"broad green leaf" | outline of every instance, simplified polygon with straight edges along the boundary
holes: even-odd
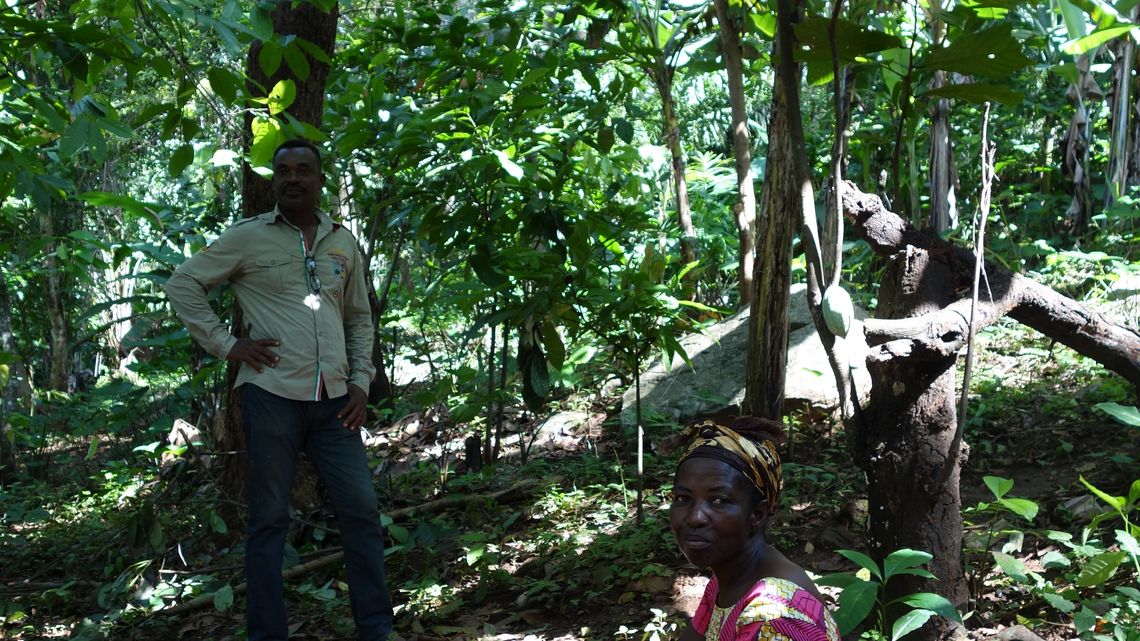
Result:
[[[1000,499],[1011,490],[1014,484],[1014,480],[993,476],[983,476],[983,483],[988,487],[995,497]]]
[[[505,152],[498,150],[493,150],[494,155],[499,164],[507,173],[509,175],[517,180],[522,178],[524,174],[523,169],[517,164],[511,160]]]
[[[565,347],[562,341],[561,336],[550,317],[548,316],[543,319],[542,343],[546,349],[547,356],[550,363],[555,369],[561,370],[565,361]]]
[[[1042,557],[1042,564],[1046,569],[1061,567],[1067,567],[1071,565],[1071,561],[1063,554],[1056,550],[1051,550]]]
[[[982,104],[986,102],[996,102],[1008,106],[1015,106],[1022,103],[1025,98],[1024,94],[1013,89],[1006,85],[987,83],[967,83],[963,84],[950,84],[939,88],[926,91],[919,95],[926,97],[936,97],[947,98],[975,104]]]
[[[1031,64],[1031,60],[1022,53],[1020,44],[1011,32],[1012,28],[1011,24],[1000,24],[985,30],[966,34],[954,39],[949,46],[934,50],[921,62],[921,66],[927,69],[936,69],[960,73],[966,75],[978,75],[988,77],[1004,77]]]
[[[482,248],[471,253],[468,257],[468,263],[476,275],[480,282],[490,288],[495,289],[505,285],[511,281],[506,276],[494,269],[492,259],[490,255],[485,249]]]
[[[903,45],[897,37],[878,31],[872,30],[850,21],[839,19],[836,26],[836,40],[840,64],[864,61],[869,54],[899,47]],[[830,18],[808,17],[795,26],[796,37],[801,47],[795,54],[798,61],[821,61],[831,64],[832,56],[828,33]]]
[[[613,121],[613,127],[616,134],[621,140],[627,144],[631,144],[634,136],[634,128],[631,122],[625,119],[619,118],[615,118]]]
[[[877,563],[867,555],[853,550],[838,550],[839,554],[852,561],[871,572],[872,574],[880,579],[883,579],[883,575]]]
[[[942,596],[934,593],[923,592],[921,593],[914,593],[903,597],[899,600],[903,603],[917,609],[922,609],[929,610],[947,619],[961,623],[961,616],[955,607],[949,600]]]
[[[1028,578],[1024,564],[1018,559],[1002,552],[992,552],[996,562],[1004,573],[1015,580],[1022,583],[1028,582]]]
[[[1016,498],[1009,499],[1003,498],[998,498],[997,502],[1013,513],[1018,515],[1032,523],[1038,512],[1038,505],[1034,502],[1028,499]]]
[[[760,13],[749,10],[748,16],[752,24],[755,29],[769,38],[773,38],[775,34],[776,24],[776,18],[773,12]]]
[[[1073,623],[1078,633],[1088,633],[1093,631],[1098,619],[1097,613],[1082,604],[1081,609],[1074,618]]]
[[[1126,499],[1122,497],[1110,495],[1097,488],[1085,479],[1082,474],[1079,478],[1080,482],[1086,486],[1091,492],[1111,507],[1118,512],[1123,512],[1126,505]]]
[[[1079,55],[1087,52],[1113,39],[1127,35],[1133,30],[1139,28],[1134,25],[1115,25],[1096,30],[1092,33],[1065,43],[1061,47],[1062,52],[1072,55]]]
[[[1051,593],[1043,593],[1042,598],[1054,608],[1063,613],[1067,614],[1073,612],[1076,608],[1076,604],[1057,594]]]
[[[839,608],[834,617],[841,635],[846,635],[858,626],[871,612],[876,602],[878,584],[873,582],[860,580],[845,587],[839,598]]]
[[[1127,531],[1119,529],[1115,531],[1118,543],[1123,550],[1134,557],[1140,558],[1140,545],[1135,537]]]
[[[251,128],[253,135],[253,140],[250,151],[250,165],[257,167],[267,167],[271,165],[273,152],[284,139],[281,133],[280,123],[275,119],[258,116],[251,122]]]
[[[269,95],[267,104],[271,115],[276,115],[286,110],[294,101],[296,97],[296,85],[294,81],[290,79],[285,79],[276,83]]]
[[[267,40],[263,44],[258,54],[258,62],[260,67],[267,77],[271,77],[276,73],[280,66],[283,52],[281,46],[272,40]]]
[[[916,630],[926,623],[935,613],[928,610],[912,610],[897,619],[892,627],[891,641],[895,641]]]
[[[158,213],[158,206],[138,201],[126,195],[106,192],[87,192],[78,194],[78,198],[95,206],[112,207],[119,208],[136,218],[144,218],[148,220],[157,228],[161,229],[163,222]]]
[[[833,573],[817,578],[814,582],[819,585],[844,588],[861,579],[853,574],[845,573]]]
[[[597,141],[598,149],[604,153],[608,153],[613,146],[615,139],[613,127],[603,127],[598,130]]]
[[[271,17],[267,10],[259,6],[255,6],[250,16],[250,27],[253,33],[259,40],[266,41],[270,40],[274,34],[274,30]]]
[[[886,557],[883,562],[883,577],[888,580],[902,569],[909,569],[923,566],[930,561],[934,556],[924,551],[909,549],[901,549],[893,552]]]
[[[225,69],[217,67],[212,67],[207,72],[207,76],[209,80],[211,89],[225,102],[228,104],[235,102],[240,86],[240,82],[232,73]]]
[[[1076,585],[1080,587],[1087,587],[1102,586],[1114,573],[1126,557],[1126,553],[1122,551],[1113,551],[1100,554],[1088,562],[1082,569],[1076,580]]]
[[[228,610],[232,607],[234,600],[234,594],[231,586],[227,585],[214,592],[213,604],[216,611],[223,612]]]
[[[284,57],[289,67],[300,81],[304,81],[309,77],[310,71],[310,65],[307,56],[298,43],[294,40],[289,43],[284,49]]]
[[[172,155],[168,163],[168,171],[171,176],[176,177],[180,175],[189,165],[192,161],[194,156],[194,150],[192,145],[187,143],[180,146]]]
[[[1108,414],[1123,424],[1133,427],[1140,427],[1140,409],[1134,406],[1126,406],[1111,402],[1105,402],[1094,405],[1094,408],[1099,410]]]

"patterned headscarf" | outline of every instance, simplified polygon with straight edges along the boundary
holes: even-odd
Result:
[[[767,500],[770,512],[777,508],[782,485],[781,460],[777,451],[777,444],[770,440],[755,441],[713,421],[705,421],[686,428],[683,434],[688,443],[677,466],[693,456],[705,456],[719,459],[738,469],[759,491]]]

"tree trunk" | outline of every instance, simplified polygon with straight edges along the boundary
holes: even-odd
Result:
[[[254,42],[247,57],[246,72],[250,80],[250,91],[255,95],[264,95],[280,80],[291,78],[296,82],[296,98],[287,111],[297,120],[311,124],[319,129],[322,123],[324,95],[329,66],[306,54],[311,69],[306,79],[297,78],[284,61],[272,77],[266,76],[259,62],[260,42]],[[219,450],[243,452],[241,456],[226,456],[220,480],[224,491],[240,503],[244,501],[248,471],[244,455],[244,437],[241,427],[241,391],[233,387],[239,367],[231,363],[226,374],[228,395],[225,414],[214,435]],[[335,43],[338,9],[336,5],[327,13],[309,4],[280,3],[272,14],[274,33],[278,35],[295,35],[311,42],[331,57]],[[243,168],[242,209],[244,217],[256,216],[273,208],[275,202],[271,182],[259,177],[247,163]],[[243,145],[247,152],[252,143],[252,113],[246,112]],[[235,304],[233,332],[241,337],[245,332],[241,309]]]
[[[871,550],[877,558],[902,547],[926,550],[934,556],[930,568],[937,578],[933,582],[912,576],[892,584],[889,598],[918,590],[938,592],[960,606],[965,602],[967,591],[960,560],[962,532],[958,475],[966,451],[950,452],[956,425],[953,370],[956,356],[967,340],[970,299],[957,299],[955,292],[970,292],[975,261],[972,253],[927,232],[918,232],[898,215],[885,209],[878,197],[861,193],[849,181],[844,191],[844,210],[856,233],[889,262],[880,291],[879,318],[867,320],[864,327],[870,351],[867,360],[873,383],[870,402],[863,425],[866,447],[854,451],[856,462],[868,473]],[[992,262],[985,265],[991,297],[984,296],[979,304],[975,332],[1007,314],[1111,368],[1140,389],[1140,335],[1111,323],[1082,305]],[[956,626],[938,618],[922,628],[917,639],[942,639],[956,632]],[[933,486],[942,475],[947,478],[946,486]]]
[[[19,396],[18,387],[27,377],[26,369],[18,359],[12,329],[11,302],[5,273],[0,272],[0,352],[10,356],[10,361],[1,364],[7,366],[7,372],[0,379],[3,388],[0,400],[0,488],[6,487],[10,479],[14,478],[17,461],[12,440],[10,440],[11,425],[9,419],[17,410]]]
[[[796,140],[802,145],[802,126],[799,122],[799,74],[794,71],[799,68],[792,59],[792,42],[783,42],[778,32],[774,48],[774,65],[786,64],[792,67],[792,73],[776,73],[768,131],[769,146],[761,199],[759,245],[755,270],[754,294],[750,309],[745,398],[742,413],[779,420],[782,412],[789,329],[788,310],[791,281],[791,254],[792,240],[802,216],[801,177],[795,156]]]
[[[961,560],[962,532],[958,479],[962,456],[949,453],[956,429],[954,366],[957,354],[926,353],[919,357],[869,360],[872,388],[864,435],[869,450],[880,454],[857,461],[867,473],[870,522],[870,551],[879,560],[896,549],[909,548],[928,551],[934,556],[928,568],[937,579],[905,575],[890,582],[887,600],[918,591],[939,592],[960,608],[967,604],[968,592]],[[916,317],[939,310],[953,300],[953,276],[947,266],[932,259],[930,253],[909,247],[889,257],[888,264],[879,292],[878,316],[889,318]],[[918,638],[930,640],[948,638],[958,625],[937,616],[920,629]],[[956,456],[946,485],[931,487],[949,456]]]
[[[1078,83],[1070,86],[1067,96],[1075,108],[1065,140],[1063,169],[1073,179],[1073,198],[1066,212],[1066,220],[1070,227],[1079,235],[1083,234],[1091,217],[1092,207],[1091,181],[1088,173],[1091,137],[1091,122],[1087,109],[1087,105],[1099,103],[1103,98],[1103,93],[1090,72],[1091,60],[1089,53],[1079,55],[1076,65],[1078,73]]]
[[[930,190],[930,228],[939,233],[956,227],[958,220],[953,172],[953,159],[949,124],[950,100],[943,98],[936,98],[932,101],[930,113],[930,156],[929,160]],[[940,46],[945,36],[945,23],[938,17],[943,10],[943,0],[939,0],[927,14],[932,20],[932,41]],[[934,72],[931,84],[931,89],[939,89],[947,85],[947,72],[940,70]]]
[[[1113,65],[1113,84],[1109,102],[1111,106],[1109,153],[1108,171],[1109,175],[1109,187],[1105,192],[1105,207],[1112,205],[1120,196],[1127,195],[1129,186],[1129,173],[1131,146],[1129,140],[1131,129],[1132,98],[1131,93],[1135,60],[1135,44],[1129,35],[1115,40],[1112,44],[1115,54]],[[1140,14],[1140,7],[1133,7],[1130,12],[1130,20],[1135,21]]]
[[[696,260],[696,232],[693,226],[685,176],[685,161],[672,91],[673,69],[667,69],[653,76],[662,102],[663,120],[663,138],[670,151],[671,157],[671,169],[678,223],[681,231],[680,247],[682,263],[687,264]]]
[[[746,100],[743,81],[743,54],[736,16],[729,16],[728,0],[715,0],[715,7],[720,29],[720,44],[725,63],[732,118],[732,141],[738,189],[738,201],[733,209],[739,237],[738,264],[739,288],[739,307],[750,305],[753,294],[753,269],[755,249],[756,201],[751,164],[750,140]]]
[[[45,258],[43,268],[45,283],[44,291],[46,307],[45,311],[49,322],[49,338],[51,361],[49,384],[52,390],[67,391],[69,378],[71,371],[71,341],[64,281],[65,277],[55,251],[56,247],[55,239],[56,235],[54,218],[59,209],[59,205],[53,201],[50,207],[40,213],[40,236],[49,239],[49,244],[44,251]]]

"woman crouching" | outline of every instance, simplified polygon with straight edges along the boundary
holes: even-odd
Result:
[[[707,421],[685,429],[686,445],[676,471],[670,515],[671,528],[684,555],[694,565],[710,568],[713,574],[692,622],[681,634],[680,640],[733,641],[840,641],[838,630],[816,587],[805,571],[765,542],[765,529],[778,504],[782,481],[781,461],[776,449],[785,437],[780,423],[753,417],[740,417],[728,427]]]

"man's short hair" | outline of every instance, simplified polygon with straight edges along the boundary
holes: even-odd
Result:
[[[303,148],[309,149],[316,156],[318,168],[321,166],[322,158],[319,148],[311,141],[299,138],[295,138],[287,140],[279,145],[274,152],[272,158],[274,162],[278,154],[284,149]]]

